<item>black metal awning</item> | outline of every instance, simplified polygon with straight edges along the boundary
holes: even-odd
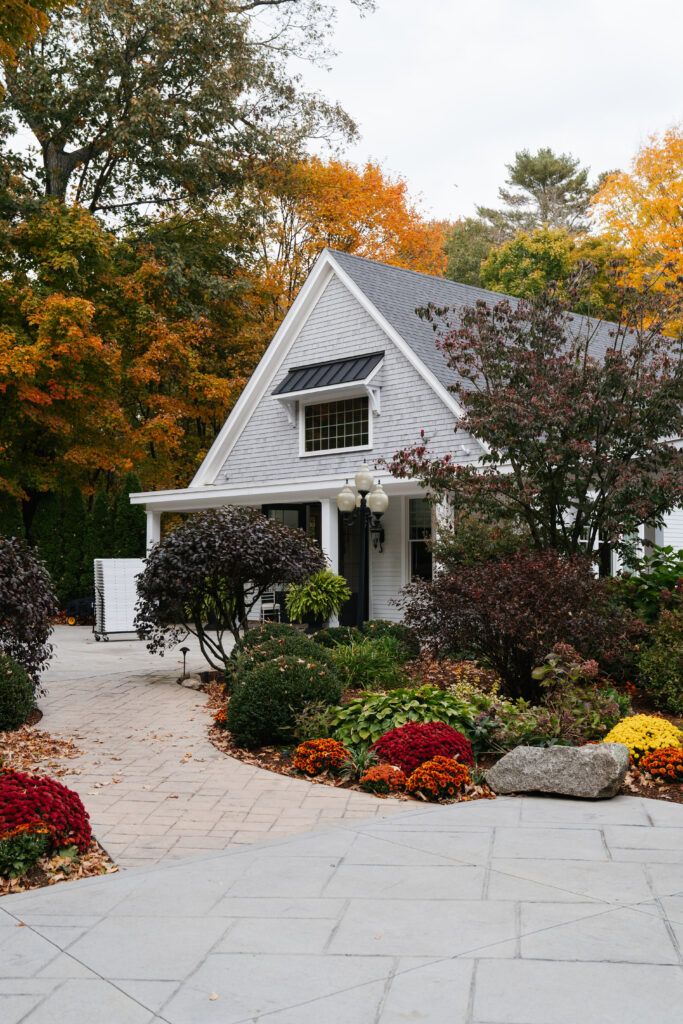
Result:
[[[281,396],[289,394],[341,385],[365,382],[384,357],[384,351],[356,357],[312,364],[291,369],[283,380],[272,393]]]

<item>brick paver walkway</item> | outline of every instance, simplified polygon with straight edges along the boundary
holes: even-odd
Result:
[[[92,675],[83,656],[72,673],[64,651],[58,651],[57,666],[47,678],[48,692],[40,703],[44,714],[40,727],[60,736],[75,736],[84,755],[68,763],[71,771],[62,781],[80,794],[90,815],[95,836],[121,867],[149,864],[300,833],[337,823],[414,809],[413,805],[282,776],[259,769],[221,754],[208,742],[206,699],[203,694],[177,686],[177,659],[151,660],[152,672],[147,667],[143,645],[92,645]],[[65,636],[78,656],[78,634],[60,631],[56,643]],[[127,649],[134,670],[125,671]],[[101,672],[109,658],[115,672]]]

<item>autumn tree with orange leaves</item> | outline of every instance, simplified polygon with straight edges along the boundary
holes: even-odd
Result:
[[[608,175],[593,200],[594,212],[605,234],[621,249],[627,260],[626,270],[627,282],[638,289],[651,280],[660,288],[668,283],[673,285],[683,273],[683,127],[679,124],[658,136],[654,134],[636,155],[629,170]]]
[[[311,157],[272,173],[266,183],[270,199],[267,204],[267,216],[263,219],[259,241],[265,280],[270,282],[280,315],[289,307],[319,254],[326,247],[429,274],[442,275],[446,265],[444,225],[428,221],[409,195],[407,182],[400,176],[392,176],[370,160],[361,169],[346,161]]]

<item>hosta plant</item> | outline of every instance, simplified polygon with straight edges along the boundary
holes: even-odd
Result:
[[[406,785],[407,779],[405,773],[397,766],[386,764],[382,764],[370,768],[360,777],[360,788],[378,795],[388,795],[403,791]]]
[[[472,745],[462,733],[441,722],[409,722],[386,733],[375,742],[371,749],[375,751],[381,761],[398,766],[408,775],[423,763],[438,755],[454,758],[469,766],[474,764]]]
[[[644,755],[641,759],[639,767],[649,773],[653,778],[669,783],[679,782],[683,783],[683,748],[670,747],[656,750]]]
[[[357,745],[369,746],[390,730],[411,721],[442,721],[467,734],[473,722],[473,711],[466,702],[454,695],[429,685],[418,688],[398,688],[387,694],[364,692],[344,706],[332,707],[330,723],[333,735],[348,746]]]
[[[467,767],[454,759],[439,755],[434,758],[425,762],[412,773],[408,779],[405,790],[410,794],[431,801],[456,799],[461,791],[471,782],[470,775]]]
[[[633,761],[638,764],[643,756],[657,750],[668,748],[677,749],[683,747],[683,732],[666,719],[640,714],[622,719],[604,738],[603,742],[612,743],[622,743],[628,747]]]
[[[349,757],[349,752],[342,743],[330,738],[324,738],[306,741],[297,747],[294,762],[294,768],[306,775],[316,776],[328,771],[334,774],[339,772]]]

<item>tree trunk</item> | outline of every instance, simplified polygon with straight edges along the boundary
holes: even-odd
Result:
[[[90,160],[92,153],[90,145],[68,153],[58,148],[52,140],[43,145],[43,157],[46,174],[46,196],[64,202],[69,181],[76,168],[83,163]]]

